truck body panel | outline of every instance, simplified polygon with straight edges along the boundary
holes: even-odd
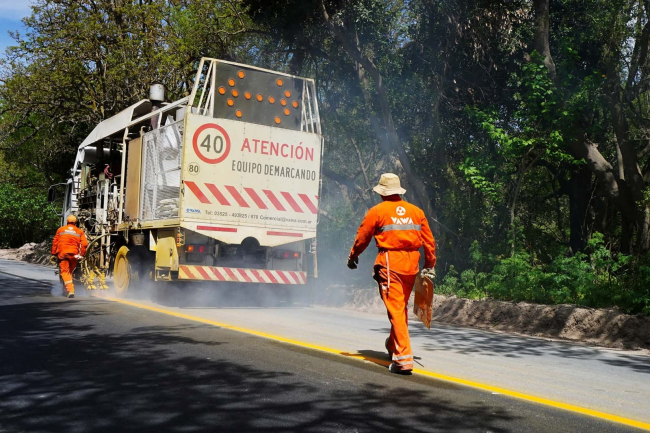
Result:
[[[277,128],[226,119],[217,119],[188,113],[182,173],[183,183],[180,212],[182,226],[211,237],[233,243],[241,243],[246,237],[254,237],[264,246],[275,246],[291,242],[297,238],[310,239],[315,237],[318,218],[318,199],[320,183],[321,145],[320,136],[316,134]]]

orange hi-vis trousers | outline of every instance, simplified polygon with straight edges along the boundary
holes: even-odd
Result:
[[[66,290],[68,294],[74,294],[74,290],[73,279],[72,274],[77,265],[77,260],[73,257],[69,257],[66,254],[63,258],[59,260],[59,265],[60,275],[63,281]]]
[[[408,329],[408,317],[407,306],[417,275],[406,275],[397,273],[380,266],[376,266],[374,277],[378,284],[381,297],[387,309],[388,317],[391,324],[391,329],[387,344],[387,348],[392,354],[392,361],[395,367],[401,370],[405,370],[409,371],[413,369],[413,357]]]

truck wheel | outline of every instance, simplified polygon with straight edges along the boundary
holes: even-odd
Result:
[[[140,267],[137,258],[132,254],[126,246],[122,246],[118,251],[114,262],[113,279],[115,292],[118,297],[123,297],[127,294],[129,287],[135,284],[139,281],[139,271]]]

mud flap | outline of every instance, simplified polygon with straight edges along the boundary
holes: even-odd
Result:
[[[430,329],[432,317],[434,288],[432,280],[427,277],[422,277],[418,274],[415,281],[414,290],[415,291],[413,312],[426,327]]]

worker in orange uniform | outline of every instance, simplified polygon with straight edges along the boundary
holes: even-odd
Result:
[[[379,183],[373,190],[382,196],[383,202],[370,209],[358,230],[354,244],[349,255],[347,264],[350,269],[356,269],[359,255],[365,250],[374,235],[379,252],[375,261],[373,278],[377,281],[381,297],[385,304],[392,329],[385,345],[391,359],[389,370],[394,373],[403,374],[411,374],[413,367],[413,357],[408,330],[407,305],[419,270],[420,248],[424,246],[425,258],[422,274],[431,278],[435,276],[434,268],[436,260],[434,239],[424,212],[419,208],[402,200],[400,196],[407,192],[401,187],[398,175],[386,173],[381,176]]]
[[[58,229],[54,238],[51,253],[54,258],[58,259],[60,275],[64,283],[68,298],[74,298],[74,288],[72,274],[79,260],[85,255],[88,242],[85,233],[76,226],[77,218],[73,215],[67,217],[67,224]]]

